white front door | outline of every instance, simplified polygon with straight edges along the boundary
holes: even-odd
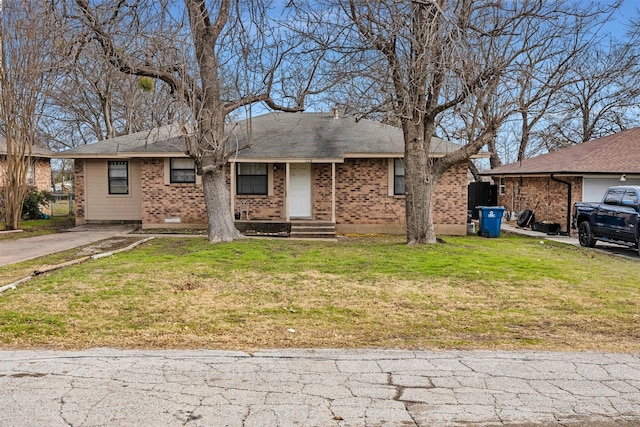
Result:
[[[307,163],[293,163],[289,165],[290,174],[289,185],[289,216],[292,218],[312,218],[311,187],[311,164]]]

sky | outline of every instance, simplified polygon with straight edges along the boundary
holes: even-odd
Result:
[[[613,18],[606,26],[611,33],[617,35],[622,36],[627,29],[626,27],[631,19],[639,20],[640,16],[640,0],[623,0],[623,3],[620,9],[614,14]]]

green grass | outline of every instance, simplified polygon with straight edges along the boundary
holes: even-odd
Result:
[[[74,218],[69,216],[61,216],[47,219],[33,220],[25,220],[21,221],[20,226],[22,232],[0,233],[0,241],[7,240],[12,240],[40,235],[53,234],[61,231],[61,230],[70,228],[74,226]],[[5,231],[5,227],[4,223],[0,222],[0,232]]]
[[[249,239],[226,244],[211,245],[203,238],[158,238],[129,252],[67,268],[36,278],[16,290],[0,294],[0,343],[6,346],[73,348],[104,346],[148,348],[205,348],[246,349],[286,347],[513,348],[576,350],[640,351],[640,263],[573,246],[505,234],[497,240],[474,237],[446,237],[446,243],[408,248],[401,237],[352,238],[333,243],[276,239],[269,240]],[[7,266],[0,270],[0,278],[11,274]],[[47,325],[41,329],[30,327],[33,323]],[[43,318],[29,321],[36,312]],[[47,259],[26,263],[31,267]]]

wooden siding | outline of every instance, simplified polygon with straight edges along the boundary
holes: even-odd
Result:
[[[141,221],[142,217],[141,206],[141,172],[140,161],[136,159],[128,160],[129,195],[113,195],[108,193],[108,160],[86,160],[85,169],[85,221]]]

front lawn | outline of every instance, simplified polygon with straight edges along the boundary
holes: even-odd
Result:
[[[0,241],[5,240],[11,240],[40,235],[51,234],[56,233],[74,226],[76,220],[71,216],[62,216],[58,217],[52,217],[47,219],[31,220],[25,220],[21,221],[20,226],[21,231],[17,232],[4,232],[5,228],[4,223],[0,222]]]
[[[107,346],[126,348],[173,348],[252,349],[295,347],[360,347],[442,349],[503,349],[640,351],[640,263],[581,248],[505,234],[497,240],[472,237],[445,237],[446,243],[421,247],[406,247],[401,237],[371,237],[351,238],[334,243],[308,241],[248,239],[234,243],[211,245],[201,238],[157,238],[132,251],[60,270],[34,279],[15,290],[0,294],[0,346],[9,347],[81,348]],[[8,276],[9,267],[0,268],[0,276]]]

